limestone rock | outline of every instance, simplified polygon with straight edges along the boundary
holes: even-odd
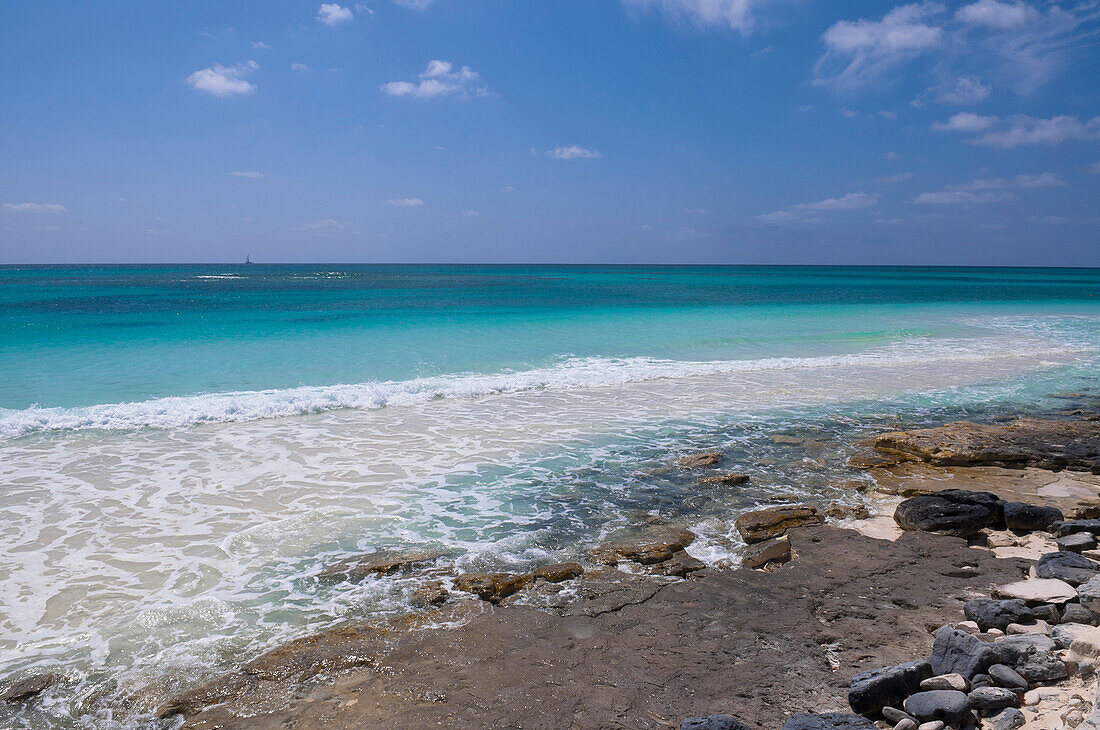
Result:
[[[1050,579],[1032,578],[1000,586],[994,590],[994,594],[1001,598],[1022,600],[1028,602],[1062,604],[1077,597],[1078,591],[1072,586],[1062,580]]]
[[[741,473],[729,473],[705,477],[699,481],[702,484],[715,484],[727,486],[737,486],[745,484],[750,481],[750,475]]]
[[[619,531],[611,536],[612,540],[600,546],[593,551],[593,559],[604,564],[613,564],[622,560],[630,560],[646,565],[650,565],[671,559],[673,555],[687,547],[694,540],[695,535],[683,525],[658,517],[652,517],[639,525]]]
[[[462,574],[456,577],[454,582],[456,587],[460,590],[476,594],[480,599],[493,603],[498,603],[503,599],[517,592],[530,584],[533,579],[532,574],[517,574],[501,572],[494,573],[472,573]]]
[[[724,455],[719,451],[706,451],[687,455],[677,459],[676,465],[685,468],[698,468],[717,465],[723,461]]]
[[[789,537],[785,536],[752,545],[747,547],[742,557],[742,565],[747,568],[754,569],[763,567],[770,562],[785,563],[791,559],[791,550]]]
[[[411,599],[414,605],[421,607],[428,607],[441,605],[446,602],[449,597],[449,593],[441,581],[431,581],[417,588],[413,593]]]
[[[783,535],[787,529],[807,525],[821,524],[823,520],[815,507],[806,505],[778,506],[741,514],[735,521],[736,528],[746,542],[751,544],[760,542]]]
[[[870,517],[870,511],[865,505],[861,504],[852,505],[839,502],[833,502],[827,507],[825,512],[826,516],[836,519],[866,519]]]
[[[324,580],[359,580],[370,575],[388,575],[409,566],[433,561],[445,555],[444,551],[425,549],[416,550],[382,551],[347,559],[327,568],[318,574],[318,578]]]
[[[553,583],[557,583],[577,578],[583,574],[584,570],[580,563],[571,562],[565,563],[548,565],[537,568],[533,571],[533,577]]]
[[[54,673],[37,673],[14,682],[5,687],[0,694],[0,703],[19,703],[37,695],[62,681],[61,675]]]
[[[942,690],[955,690],[965,692],[969,691],[969,681],[960,674],[956,673],[934,676],[926,679],[921,682],[919,688],[921,691]]]

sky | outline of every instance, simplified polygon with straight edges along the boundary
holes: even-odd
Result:
[[[892,264],[1100,266],[1100,0],[976,0],[904,3],[851,0],[375,0],[356,3],[258,0],[106,3],[6,0],[0,4],[0,263],[133,262],[429,262]]]

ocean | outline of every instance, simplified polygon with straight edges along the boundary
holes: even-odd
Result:
[[[867,477],[845,466],[854,441],[885,429],[1060,413],[1100,405],[1100,269],[752,267],[358,266],[353,265],[0,266],[0,631],[0,682],[38,671],[60,671],[68,681],[26,707],[0,707],[3,727],[157,727],[146,712],[167,694],[230,668],[267,647],[339,620],[407,612],[415,577],[398,575],[351,584],[317,581],[319,570],[350,554],[400,547],[441,547],[461,569],[515,570],[583,556],[609,532],[654,513],[685,522],[700,535],[689,551],[712,565],[736,565],[742,545],[732,525],[736,515],[784,492],[818,505],[862,499],[850,484]],[[741,487],[700,486],[697,475],[669,467],[678,456],[700,449],[724,451],[723,471],[748,472],[753,480]]]

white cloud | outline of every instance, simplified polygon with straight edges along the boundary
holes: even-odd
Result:
[[[887,152],[883,155],[884,159],[890,162],[894,162],[900,159],[900,154],[893,150]]]
[[[879,179],[879,183],[885,183],[890,184],[903,182],[913,177],[912,172],[902,172],[892,175],[883,177]]]
[[[1048,216],[1040,217],[1035,216],[1028,218],[1029,222],[1044,224],[1060,224],[1069,223],[1071,219],[1060,216]]]
[[[351,9],[335,3],[324,3],[320,5],[317,16],[317,20],[322,23],[329,26],[334,26],[353,20],[353,13]]]
[[[2,209],[6,211],[18,212],[41,213],[60,213],[67,212],[67,208],[63,205],[54,203],[41,203],[26,202],[22,203],[4,203]]]
[[[250,60],[231,67],[216,65],[196,71],[188,77],[187,82],[194,89],[222,98],[253,93],[257,87],[243,78],[260,68],[255,61]]]
[[[857,88],[879,80],[884,74],[905,62],[922,54],[939,45],[943,36],[943,29],[929,21],[945,7],[937,2],[922,2],[899,6],[885,14],[881,20],[840,21],[828,28],[822,37],[826,50],[815,68],[815,83],[832,85],[843,90]]]
[[[296,62],[290,64],[291,71],[300,72],[307,72],[311,70],[311,67],[305,64]]]
[[[261,179],[265,177],[264,173],[256,171],[233,171],[228,174],[237,177],[251,179]]]
[[[475,210],[471,209],[466,209],[468,210],[463,211],[463,215],[467,217],[479,217],[479,212]]]
[[[314,221],[303,224],[295,229],[295,230],[320,234],[337,232],[345,229],[348,225],[335,219],[328,218]]]
[[[939,103],[961,106],[977,104],[988,97],[992,92],[991,87],[983,84],[980,78],[971,74],[965,74],[929,90],[933,100]]]
[[[897,114],[895,112],[887,110],[882,110],[877,113],[884,119],[893,120],[897,118]]]
[[[554,159],[562,160],[581,159],[594,159],[601,158],[602,154],[596,150],[591,150],[574,145],[568,146],[560,146],[546,152],[546,155]]]
[[[423,72],[418,75],[418,80],[413,82],[403,81],[387,82],[380,87],[383,92],[391,96],[411,96],[423,99],[428,99],[443,96],[451,96],[462,99],[487,96],[489,92],[478,74],[467,66],[455,70],[451,63],[439,60],[431,60]]]
[[[758,23],[758,10],[776,4],[767,0],[623,0],[627,6],[643,9],[656,8],[672,19],[689,21],[700,27],[707,26],[723,27],[746,34]]]
[[[800,113],[808,113],[814,111],[814,106],[810,105],[800,105],[796,107],[796,111]]]
[[[848,108],[842,107],[837,110],[841,115],[848,119],[852,119],[859,116],[859,112]]]
[[[1035,12],[1027,4],[1020,2],[1007,3],[996,0],[980,0],[957,10],[956,16],[960,21],[968,24],[985,26],[991,28],[1002,29],[1016,28],[1024,25]]]
[[[872,208],[878,205],[878,195],[857,192],[834,198],[829,198],[814,202],[793,205],[784,209],[765,214],[754,216],[753,219],[760,222],[772,224],[787,224],[797,222],[819,222],[820,218],[816,217],[816,213],[843,212]]]
[[[954,115],[945,123],[934,123],[931,128],[936,131],[947,132],[980,132],[991,128],[999,120],[995,116],[983,116],[969,112],[961,112]]]
[[[1046,172],[1037,175],[1020,174],[1011,179],[1001,178],[994,178],[980,179],[960,185],[948,186],[945,190],[977,191],[1000,190],[1015,188],[1037,188],[1056,187],[1066,185],[1055,173]]]
[[[914,198],[914,203],[924,205],[955,205],[988,203],[1012,199],[1016,197],[1010,193],[983,192],[981,193],[959,190],[944,191],[923,193]]]
[[[269,45],[261,41],[252,41],[250,45],[252,49],[259,50],[271,50],[272,46]]]
[[[515,188],[511,185],[507,185],[501,188],[501,192],[508,193],[514,192]]]
[[[1003,148],[1011,148],[1025,145],[1038,144],[1054,145],[1072,139],[1082,140],[1100,138],[1100,115],[1084,122],[1074,115],[1062,115],[1049,118],[1036,118],[1024,115],[1018,115],[1008,119],[1001,128],[987,132],[979,137],[969,140],[972,144]]]
[[[434,0],[394,0],[395,4],[400,6],[417,10],[424,10],[432,4]]]
[[[424,201],[418,198],[399,198],[395,199],[391,199],[387,200],[387,204],[391,206],[402,207],[420,207],[424,205]]]

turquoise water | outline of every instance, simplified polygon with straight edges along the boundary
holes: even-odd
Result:
[[[460,569],[524,569],[553,560],[580,559],[609,532],[651,513],[682,520],[700,535],[691,551],[712,565],[736,564],[741,545],[732,524],[738,514],[784,492],[816,504],[863,499],[843,484],[866,477],[845,467],[853,442],[878,431],[961,419],[996,420],[1024,414],[1055,417],[1100,403],[1100,270],[686,267],[212,266],[0,267],[0,521],[0,680],[42,670],[62,671],[70,682],[26,707],[0,708],[0,726],[157,728],[147,712],[174,690],[203,680],[274,644],[336,620],[408,611],[416,574],[339,585],[315,580],[323,565],[361,551],[428,546],[446,549]],[[678,454],[717,447],[727,456],[722,468],[750,473],[753,481],[737,489],[700,489],[697,474],[668,468]],[[792,445],[776,435],[809,439]]]

